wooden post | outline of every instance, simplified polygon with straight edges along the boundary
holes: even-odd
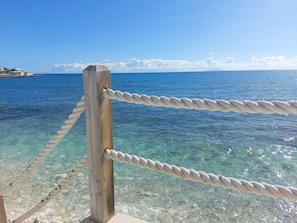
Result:
[[[0,195],[0,223],[6,223],[8,222],[5,210],[4,203],[2,195]],[[0,187],[1,189],[1,185],[0,183]]]
[[[113,149],[112,140],[112,111],[111,100],[103,97],[102,92],[102,87],[111,88],[111,78],[110,71],[105,66],[93,65],[87,67],[83,72],[85,101],[86,105],[86,121],[87,133],[88,155],[89,177],[89,181],[91,213],[90,220],[100,223],[106,223],[114,214],[114,195],[113,172],[113,160],[104,158],[104,149],[106,148]]]

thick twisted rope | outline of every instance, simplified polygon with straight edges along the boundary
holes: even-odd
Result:
[[[253,181],[249,181],[238,179],[221,176],[217,176],[213,174],[195,170],[191,169],[187,169],[183,167],[178,167],[174,165],[170,165],[166,163],[162,163],[148,159],[127,154],[117,151],[106,149],[105,152],[105,157],[122,162],[136,166],[155,171],[183,178],[201,183],[234,190],[255,194],[262,195],[284,199],[289,200],[293,200],[297,201],[297,188],[271,185],[266,183],[261,183]]]
[[[162,96],[152,96],[135,94],[131,94],[127,92],[122,92],[117,90],[107,89],[103,88],[102,91],[105,97],[110,99],[114,99],[130,103],[167,107],[200,110],[218,111],[227,112],[250,113],[278,114],[297,114],[297,101],[256,101],[252,101],[246,100],[242,101],[232,100],[227,101],[225,100],[198,99],[181,98],[171,97],[170,98]]]
[[[83,96],[80,101],[73,110],[71,114],[68,117],[68,118],[57,132],[56,134],[46,146],[44,149],[28,167],[19,175],[11,182],[7,184],[0,189],[0,195],[5,193],[13,187],[19,184],[25,179],[27,175],[33,171],[54,149],[60,142],[76,122],[85,109],[85,103],[84,96]]]
[[[71,180],[75,178],[87,164],[88,160],[87,155],[85,155],[81,160],[77,166],[62,180],[60,184],[54,188],[51,192],[38,203],[32,208],[24,214],[12,222],[15,223],[20,223],[27,219],[31,216],[37,212],[49,202],[56,196],[60,193],[62,189],[63,189],[69,184]]]

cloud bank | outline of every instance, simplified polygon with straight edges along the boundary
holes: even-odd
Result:
[[[224,57],[216,58],[209,56],[208,58],[201,60],[194,61],[180,60],[152,59],[144,59],[132,58],[126,61],[112,62],[105,60],[104,62],[72,63],[67,64],[63,63],[54,65],[51,72],[75,73],[80,72],[88,66],[90,65],[99,64],[104,65],[112,71],[110,72],[164,72],[187,71],[199,71],[222,70],[264,70],[287,69],[297,69],[297,56],[290,58],[283,56],[269,56],[259,57],[253,56],[245,61],[240,60],[233,57]]]

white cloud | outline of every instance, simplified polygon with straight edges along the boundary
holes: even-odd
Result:
[[[73,73],[80,72],[88,66],[94,63],[75,63],[67,64],[63,63],[61,64],[55,64],[52,69],[53,72],[60,72]]]
[[[253,56],[250,60],[251,60],[251,66],[257,67],[261,67],[273,69],[288,69],[286,68],[293,69],[291,68],[296,69],[297,67],[297,57],[289,58],[284,57],[286,56],[265,56],[260,58],[258,57]]]
[[[265,69],[269,70],[274,69],[297,69],[297,57],[287,58],[284,56],[268,56],[260,57],[252,56],[248,61],[242,61],[233,57],[228,56],[226,57],[215,58],[211,55],[205,59],[196,61],[178,60],[150,59],[144,59],[132,58],[126,61],[113,62],[107,59],[104,62],[84,63],[56,64],[52,67],[52,72],[64,72],[71,73],[80,72],[88,66],[92,64],[100,64],[104,65],[108,68],[113,72],[148,72],[185,71],[195,71],[218,70],[261,70]]]

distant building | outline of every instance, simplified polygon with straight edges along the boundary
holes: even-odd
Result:
[[[28,71],[18,68],[9,69],[0,67],[0,77],[30,77],[34,75]]]
[[[20,77],[33,76],[32,73],[29,72],[25,70],[19,68],[15,68],[10,70],[13,75]]]

